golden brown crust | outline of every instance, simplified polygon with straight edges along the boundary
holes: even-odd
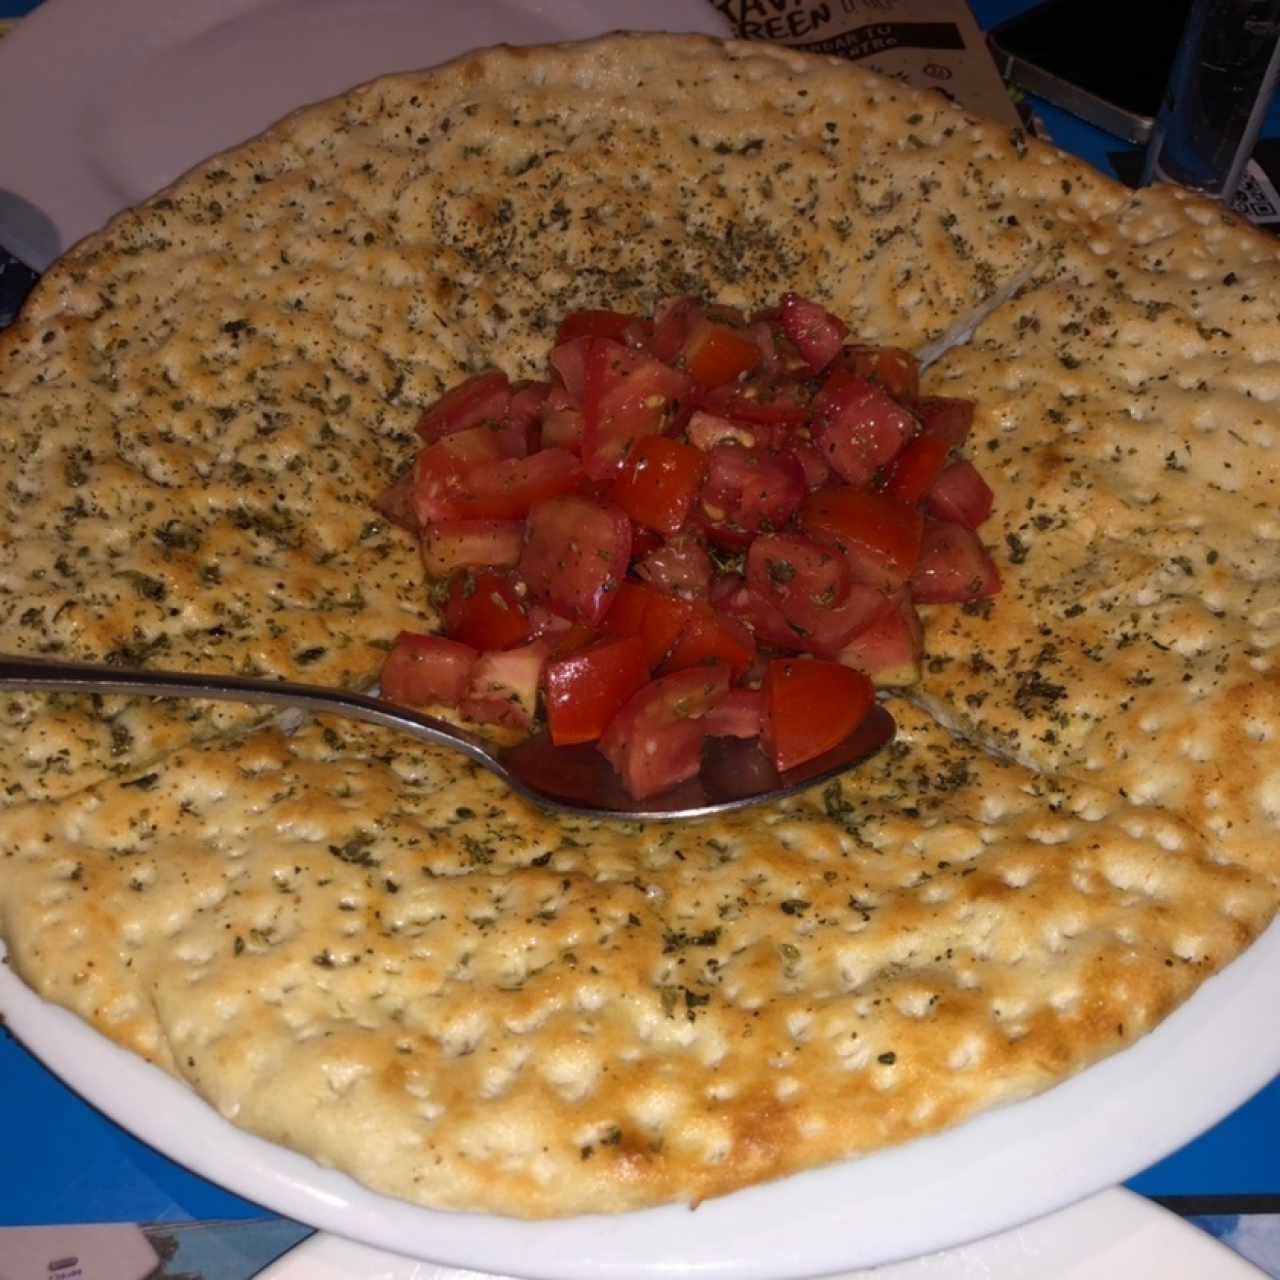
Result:
[[[0,349],[0,444],[7,508],[0,576],[0,647],[364,683],[394,631],[427,613],[412,541],[370,517],[368,502],[411,449],[416,412],[461,371],[500,359],[514,375],[534,371],[560,313],[579,304],[645,307],[685,288],[754,306],[790,287],[822,297],[870,339],[928,348],[996,312],[934,372],[934,389],[978,398],[981,464],[996,486],[1006,590],[990,607],[934,617],[924,701],[976,747],[901,703],[901,741],[856,780],[754,815],[695,826],[634,828],[551,822],[513,802],[485,774],[383,734],[331,723],[286,736],[202,706],[11,699],[0,734],[0,783],[12,804],[0,821],[0,929],[26,981],[194,1086],[239,1124],[344,1168],[377,1189],[432,1205],[536,1216],[695,1199],[910,1138],[1043,1088],[1138,1037],[1253,939],[1275,910],[1269,638],[1274,619],[1270,523],[1257,509],[1271,482],[1275,257],[1266,240],[1165,192],[1131,196],[1072,159],[858,69],[769,47],[667,37],[625,37],[551,50],[492,50],[435,72],[393,77],[298,113],[117,221],[53,269]]]
[[[3,927],[18,971],[39,990],[188,1081],[237,1123],[346,1169],[375,1188],[435,1205],[522,1215],[628,1209],[675,1199],[696,1199],[937,1130],[989,1105],[1029,1095],[1139,1036],[1256,935],[1272,909],[1269,888],[1237,868],[1216,864],[1186,827],[1090,785],[1059,786],[958,744],[922,713],[902,705],[900,743],[857,780],[770,811],[712,823],[641,828],[551,821],[516,803],[487,775],[391,736],[333,722],[288,739],[262,730],[240,745],[183,750],[150,780],[103,784],[56,806],[13,810],[7,828]]]
[[[921,691],[925,704],[967,734],[1041,771],[1098,777],[1141,804],[1159,805],[1184,817],[1208,838],[1216,855],[1274,877],[1280,805],[1280,691],[1274,657],[1280,608],[1277,501],[1280,490],[1280,418],[1275,410],[1280,251],[1273,240],[1206,202],[1161,189],[1142,193],[1122,217],[1086,236],[1066,236],[1053,273],[982,324],[971,346],[951,351],[932,371],[933,389],[971,396],[980,404],[973,445],[997,493],[998,515],[983,532],[1001,550],[1005,590],[990,608],[936,611],[927,630],[931,663]]]

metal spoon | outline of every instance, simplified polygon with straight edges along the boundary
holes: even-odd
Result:
[[[826,754],[780,774],[752,739],[707,738],[700,775],[670,791],[638,801],[629,796],[614,770],[593,744],[557,748],[543,732],[510,747],[499,747],[443,720],[392,704],[368,694],[270,679],[122,668],[102,664],[54,661],[20,656],[0,656],[0,690],[181,697],[288,706],[314,713],[336,715],[398,730],[433,744],[454,748],[494,773],[519,795],[549,812],[630,820],[669,820],[700,817],[756,805],[790,795],[850,770],[885,746],[893,737],[896,723],[879,704],[852,735]]]

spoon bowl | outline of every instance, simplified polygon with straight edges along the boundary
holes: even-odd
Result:
[[[396,730],[430,743],[455,749],[494,773],[517,794],[551,813],[639,821],[692,819],[766,803],[829,780],[851,770],[885,746],[894,736],[895,724],[890,714],[878,704],[850,736],[820,757],[780,773],[752,739],[708,738],[704,746],[702,768],[698,776],[660,795],[635,800],[625,790],[617,773],[593,744],[557,747],[544,732],[503,748],[449,722],[358,692],[270,679],[115,667],[107,664],[56,661],[22,656],[0,656],[0,690],[11,691],[182,697],[291,707],[313,713],[336,715]]]

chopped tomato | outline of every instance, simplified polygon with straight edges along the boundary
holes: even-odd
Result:
[[[582,398],[583,425],[582,458],[587,474],[594,480],[608,479],[620,472],[629,451],[640,438],[663,433],[667,420],[690,390],[689,381],[683,374],[658,360],[606,339],[585,339],[591,344],[587,353]]]
[[[631,537],[629,520],[618,508],[604,506],[578,496],[563,496],[534,506],[527,520],[525,545],[519,567],[533,597],[566,617],[595,626],[604,617],[629,565]]]
[[[376,497],[374,501],[375,508],[391,522],[411,532],[418,532],[418,522],[414,506],[415,479],[414,468],[410,467]]]
[[[765,700],[762,690],[742,688],[733,688],[720,699],[704,718],[705,729],[707,737],[719,737],[724,736],[748,739],[758,737],[762,728]]]
[[[830,480],[831,470],[821,452],[817,447],[811,444],[801,442],[787,445],[783,451],[795,459],[799,464],[803,473],[807,489],[812,492],[821,488]]]
[[[541,424],[544,413],[544,407],[552,389],[551,383],[543,382],[524,382],[512,385],[510,402],[499,429],[510,456],[523,457],[537,450],[544,443],[541,438]]]
[[[569,314],[561,324],[557,334],[557,346],[581,337],[607,338],[623,342],[630,327],[637,323],[638,318],[624,313],[608,310],[588,309]]]
[[[478,464],[466,472],[463,481],[468,495],[460,504],[470,516],[495,519],[518,519],[527,515],[534,506],[547,500],[576,490],[583,482],[583,469],[574,455],[563,449],[547,448],[525,458],[511,458]]]
[[[780,773],[819,757],[847,738],[864,720],[874,704],[874,689],[866,675],[843,665],[819,659],[784,658],[769,663],[764,680],[765,713],[761,737],[764,749]]]
[[[531,728],[537,709],[537,694],[549,647],[545,640],[538,640],[522,647],[501,652],[482,653],[472,670],[460,707],[463,714],[472,720],[523,730]]]
[[[911,576],[920,557],[925,521],[918,510],[884,494],[850,487],[823,490],[810,496],[800,512],[800,524],[815,540],[838,547],[846,556],[854,580],[870,586],[894,589],[903,585]]]
[[[842,556],[797,533],[763,534],[754,540],[747,556],[747,582],[756,592],[770,600],[786,613],[789,607],[797,603],[807,607],[832,607],[844,599],[850,584],[849,570]]]
[[[733,421],[701,410],[694,410],[686,427],[686,434],[691,445],[703,453],[709,452],[720,443],[733,443],[748,448],[759,446],[771,447],[778,433],[771,427]]]
[[[951,448],[941,436],[925,433],[913,437],[887,466],[883,491],[899,501],[912,505],[919,503],[930,491],[946,465]]]
[[[697,771],[705,735],[761,736],[782,767],[822,752],[848,731],[853,684],[901,684],[919,676],[922,631],[914,603],[973,600],[1000,590],[1000,574],[973,531],[990,513],[994,497],[972,463],[953,456],[969,434],[975,408],[969,400],[918,396],[918,362],[903,349],[848,343],[848,327],[816,302],[788,293],[778,307],[747,319],[739,309],[680,296],[662,304],[652,321],[618,311],[583,310],[566,317],[549,358],[549,382],[511,382],[497,369],[478,374],[443,396],[422,415],[423,446],[412,469],[376,499],[384,516],[417,534],[454,663],[437,674],[405,639],[387,660],[388,688],[443,690],[474,718],[520,728],[530,725],[543,673],[552,738],[562,743],[596,740],[638,798],[673,785]]]
[[[716,607],[725,615],[743,622],[750,628],[758,643],[771,649],[789,652],[800,652],[806,649],[807,636],[790,624],[780,610],[765,597],[752,590],[744,581],[739,579],[730,589],[718,589],[714,596]]]
[[[712,560],[700,541],[691,534],[681,534],[671,539],[642,559],[635,562],[635,572],[640,578],[661,590],[689,599],[705,599],[709,593],[714,572]]]
[[[436,704],[456,706],[466,691],[472,670],[479,656],[476,648],[441,637],[402,631],[384,662],[380,678],[381,695],[390,701],[413,706]]]
[[[415,429],[429,444],[451,434],[488,422],[498,423],[506,416],[511,399],[511,389],[506,375],[500,371],[492,370],[474,376],[446,392],[423,413]]]
[[[915,431],[917,425],[913,415],[877,385],[838,368],[830,374],[814,401],[815,441],[832,468],[851,485],[865,485],[872,479],[877,469],[889,462]]]
[[[803,428],[810,416],[809,397],[804,387],[795,383],[780,385],[754,381],[722,387],[700,397],[700,405],[710,414],[740,424],[773,428],[778,430]]]
[[[927,512],[940,520],[953,522],[975,530],[991,515],[995,495],[972,463],[964,459],[952,463],[943,470],[929,491],[926,503]]]
[[[417,523],[422,526],[439,519],[462,518],[484,514],[472,511],[467,482],[473,469],[480,464],[501,460],[505,455],[498,434],[486,427],[472,427],[448,435],[420,452],[413,467],[413,506]]]
[[[919,363],[913,355],[901,348],[866,345],[848,345],[842,349],[836,361],[838,367],[881,386],[890,396],[899,401],[912,402],[917,399],[919,390]]]
[[[783,526],[799,508],[807,493],[801,468],[794,458],[781,453],[758,449],[746,449],[734,444],[721,444],[712,449],[708,457],[708,474],[701,493],[700,504],[710,533],[740,531],[751,534],[765,527],[778,528]]]
[[[480,650],[501,650],[523,644],[532,634],[532,623],[510,577],[493,571],[466,571],[451,578],[442,612],[445,630],[449,637]]]
[[[559,344],[550,352],[549,361],[553,369],[560,377],[564,389],[574,404],[581,405],[585,393],[587,361],[595,340],[589,336],[581,336]]]
[[[647,660],[651,668],[656,668],[669,652],[693,616],[693,603],[648,586],[625,581],[615,594],[614,602],[600,629],[601,635],[611,637],[638,636],[645,642]]]
[[[664,302],[655,313],[654,328],[649,345],[651,353],[665,363],[674,364],[685,344],[690,327],[702,314],[702,308],[695,299],[688,297],[677,297]]]
[[[910,580],[913,598],[920,603],[960,603],[995,595],[1001,588],[1000,576],[992,559],[975,534],[963,525],[948,522],[930,521],[926,527],[919,559]]]
[[[650,436],[636,442],[612,487],[612,500],[636,523],[666,535],[675,534],[685,523],[706,471],[706,461],[698,449],[663,436]]]
[[[643,641],[636,637],[598,643],[549,665],[545,674],[548,725],[553,744],[564,745],[594,741],[600,737],[621,708],[649,679],[650,673]]]
[[[719,613],[705,604],[696,604],[688,621],[677,637],[661,668],[664,673],[702,665],[725,664],[737,678],[745,673],[753,664],[756,654],[751,631],[736,619]]]
[[[622,778],[629,794],[638,800],[663,792],[695,776],[700,769],[702,744],[706,734],[705,717],[729,689],[730,677],[728,667],[718,665],[683,670],[647,683],[624,705],[601,738],[599,747]]]
[[[541,446],[565,448],[575,452],[580,450],[583,430],[582,414],[577,401],[564,387],[553,387],[544,401],[541,413]]]
[[[881,598],[880,605],[872,619],[849,639],[836,657],[842,663],[866,673],[877,687],[902,687],[912,685],[918,678],[923,649],[922,628],[909,592],[905,589]]]
[[[523,526],[519,521],[458,520],[437,522],[425,529],[420,540],[421,555],[425,570],[436,579],[443,579],[460,569],[488,567],[510,568],[518,562],[523,542]]]
[[[631,558],[633,564],[665,546],[665,540],[655,531],[633,524]]]
[[[794,293],[788,293],[783,299],[778,320],[785,335],[796,347],[812,372],[820,372],[835,358],[848,331],[848,326],[819,305]]]
[[[689,375],[701,388],[710,389],[734,382],[760,365],[763,357],[760,347],[749,337],[728,326],[702,318],[692,325],[682,351],[682,363]]]
[[[950,448],[961,448],[966,441],[973,423],[975,407],[972,401],[957,398],[927,397],[916,401],[913,408],[921,423],[922,431],[937,435],[946,440]]]

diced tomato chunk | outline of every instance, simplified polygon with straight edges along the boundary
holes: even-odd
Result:
[[[582,335],[559,344],[550,353],[549,362],[562,381],[564,389],[574,404],[581,406],[586,386],[586,370],[588,357],[594,346],[594,338]]]
[[[584,478],[581,465],[573,454],[564,449],[546,448],[525,458],[511,458],[479,464],[468,471],[462,481],[469,493],[465,503],[467,514],[491,519],[518,519],[524,517],[537,504],[580,488]]]
[[[960,448],[966,442],[973,423],[975,407],[972,401],[957,398],[928,397],[917,400],[912,409],[920,420],[922,431],[937,435],[946,440],[950,448]]]
[[[620,471],[630,449],[642,437],[661,434],[679,402],[687,398],[690,388],[689,380],[677,370],[652,357],[607,339],[584,339],[590,344],[584,369],[582,462],[589,476],[597,480],[609,479]]]
[[[654,327],[648,348],[656,358],[668,364],[674,364],[685,344],[690,327],[703,313],[701,305],[692,297],[678,297],[667,300],[658,306],[654,319]]]
[[[598,744],[622,779],[630,796],[639,800],[667,790],[695,776],[700,769],[702,744],[706,734],[705,716],[729,690],[730,670],[723,665],[687,669],[659,678],[643,686],[621,709]]]
[[[421,536],[420,545],[424,568],[434,578],[443,579],[460,569],[491,567],[496,568],[510,568],[518,562],[523,544],[523,527],[520,521],[457,520],[437,522],[426,528]]]
[[[416,429],[425,441],[432,443],[444,437],[486,422],[498,423],[506,416],[511,398],[511,392],[507,376],[500,371],[490,370],[472,377],[446,392],[423,412]]]
[[[872,619],[849,639],[836,657],[841,663],[866,673],[877,687],[904,687],[915,683],[919,678],[923,647],[922,627],[909,592],[905,589],[882,598],[880,606]]]
[[[771,383],[752,380],[744,384],[721,387],[700,397],[700,405],[708,413],[738,424],[771,428],[779,432],[806,426],[810,413],[809,402],[811,398],[805,387],[797,383]]]
[[[693,616],[693,603],[646,585],[624,581],[615,593],[613,602],[600,627],[602,637],[615,638],[638,636],[644,640],[647,660],[652,669],[661,663]]]
[[[900,348],[865,345],[848,345],[843,348],[835,362],[838,367],[880,385],[895,400],[910,402],[917,400],[919,388],[919,363],[912,354]]]
[[[542,406],[540,443],[542,447],[557,447],[576,452],[580,450],[583,430],[583,422],[581,410],[577,402],[564,387],[553,387]]]
[[[721,444],[712,449],[708,457],[708,472],[700,497],[702,511],[711,529],[729,527],[752,533],[764,527],[781,528],[799,508],[807,493],[802,470],[794,458],[774,451],[744,448],[734,444]]]
[[[636,523],[668,536],[675,534],[685,523],[706,471],[706,461],[698,449],[663,436],[650,436],[636,442],[612,487],[611,499]]]
[[[596,644],[548,665],[545,676],[548,725],[553,744],[564,745],[594,741],[600,737],[624,704],[649,680],[650,670],[643,641],[638,636]]]
[[[525,545],[518,568],[534,598],[566,617],[595,626],[604,617],[628,568],[632,535],[628,519],[618,508],[604,506],[578,496],[563,496],[534,506],[527,519]]]
[[[872,479],[877,469],[889,462],[916,430],[916,419],[880,387],[838,368],[830,374],[814,401],[815,441],[832,468],[851,485],[865,485]]]
[[[750,628],[758,643],[768,648],[788,652],[801,652],[805,650],[808,638],[790,624],[780,610],[767,599],[751,589],[743,580],[738,579],[731,589],[721,589],[718,583],[713,589],[713,599],[721,612],[744,623]]]
[[[450,579],[442,612],[445,630],[449,637],[480,650],[502,650],[523,644],[532,634],[532,624],[513,582],[507,575],[491,571],[464,571]]]
[[[735,618],[718,613],[707,604],[694,604],[691,617],[679,634],[660,669],[665,673],[697,666],[725,664],[736,678],[752,667],[756,653],[751,631]]]
[[[835,606],[844,599],[851,582],[846,562],[839,554],[801,535],[789,533],[762,534],[754,540],[747,556],[747,582],[756,592],[770,600],[786,613],[797,603],[806,608]]]
[[[765,715],[760,741],[780,773],[816,758],[845,740],[863,721],[875,703],[872,682],[862,673],[837,663],[814,658],[784,658],[769,662],[764,679]]]
[[[538,640],[522,647],[501,652],[482,652],[473,669],[459,709],[471,720],[522,730],[531,728],[537,709],[537,694],[549,648],[546,640]]]
[[[704,717],[706,736],[711,737],[727,736],[748,739],[758,737],[762,729],[765,701],[763,691],[744,688],[731,688]]]
[[[1000,574],[990,556],[974,532],[962,525],[948,522],[930,521],[925,530],[919,560],[910,579],[912,595],[919,603],[960,603],[996,595],[1001,588]]]
[[[634,562],[636,574],[645,581],[661,590],[689,599],[705,599],[709,593],[714,572],[714,567],[710,557],[700,541],[693,534],[680,534],[666,542],[639,561]]]
[[[822,490],[809,497],[800,514],[800,524],[814,540],[838,547],[847,558],[853,579],[869,586],[894,589],[903,585],[911,576],[919,559],[925,521],[919,510],[884,494],[849,487]]]
[[[813,444],[801,442],[789,445],[782,451],[793,457],[801,467],[808,491],[813,492],[825,486],[831,478],[832,472],[821,451]]]
[[[418,532],[418,522],[414,505],[415,482],[414,468],[410,467],[377,496],[374,500],[374,507],[391,522],[411,532]]]
[[[916,505],[928,494],[943,471],[950,453],[950,447],[942,437],[927,433],[913,437],[887,466],[883,490],[890,496],[909,505]]]
[[[510,401],[499,430],[510,457],[524,457],[541,447],[541,424],[544,413],[544,407],[552,389],[551,384],[546,382],[521,382],[512,386]]]
[[[926,503],[927,512],[940,520],[954,522],[975,531],[990,515],[993,508],[994,494],[974,465],[965,459],[952,463],[943,470],[929,491]]]
[[[381,696],[390,701],[413,706],[433,704],[456,706],[463,697],[479,654],[474,647],[442,637],[402,631],[384,662],[380,679]]]
[[[820,372],[835,358],[848,331],[848,326],[819,305],[794,293],[788,293],[783,299],[779,315],[780,324],[787,337],[797,348],[813,373]]]
[[[733,443],[748,448],[772,446],[776,434],[772,428],[749,423],[738,422],[696,409],[692,414],[686,428],[686,433],[690,443],[696,450],[707,453],[721,443]]]
[[[748,554],[748,583],[752,591],[778,609],[796,638],[784,647],[798,648],[825,656],[833,656],[877,611],[881,597],[876,589],[851,582],[847,561],[842,554],[795,533],[758,536]]]
[[[471,472],[478,465],[502,459],[505,455],[498,434],[486,427],[472,427],[452,433],[421,450],[413,467],[413,503],[415,518],[420,526],[435,520],[482,515],[472,509],[472,501],[467,482]]]
[[[560,325],[556,341],[558,346],[579,337],[607,338],[622,342],[630,328],[639,318],[628,314],[609,310],[589,309],[569,314]]]
[[[683,365],[693,381],[703,388],[710,389],[735,381],[761,364],[763,357],[760,347],[748,336],[726,325],[703,318],[693,322],[680,355]]]

